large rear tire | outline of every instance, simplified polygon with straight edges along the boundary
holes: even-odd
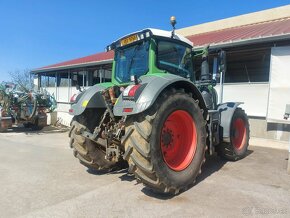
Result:
[[[6,132],[7,130],[7,128],[4,128],[0,127],[0,133]]]
[[[0,132],[3,133],[1,132],[5,132],[9,129],[7,128],[11,128],[12,126],[12,119],[10,120],[11,119],[5,120],[1,120],[0,118]]]
[[[249,123],[248,118],[245,112],[245,111],[240,108],[237,108],[234,113],[231,121],[230,134],[230,142],[223,142],[219,145],[217,147],[217,152],[219,156],[227,160],[234,161],[244,158],[246,156],[248,147],[249,145],[249,137],[250,139],[249,132]]]
[[[103,170],[108,171],[117,168],[122,163],[117,163],[106,160],[105,157],[106,154],[103,148],[99,145],[91,140],[84,137],[80,134],[79,130],[82,126],[88,130],[93,131],[94,127],[96,127],[100,121],[101,116],[103,111],[86,110],[82,115],[74,117],[71,126],[69,134],[70,140],[70,147],[73,148],[74,156],[79,159],[80,163],[85,166],[91,170]]]
[[[31,128],[31,130],[35,131],[39,131],[41,130],[46,126],[42,125],[39,125],[38,120],[37,118],[34,122],[29,122],[23,123],[24,128]]]
[[[201,166],[205,160],[206,140],[206,136],[205,121],[203,117],[202,111],[194,99],[183,91],[174,89],[164,92],[150,109],[142,113],[128,118],[126,126],[126,131],[134,130],[125,143],[125,148],[129,149],[133,148],[129,161],[129,168],[142,183],[157,192],[176,194],[189,188],[194,182],[196,178],[201,171]]]

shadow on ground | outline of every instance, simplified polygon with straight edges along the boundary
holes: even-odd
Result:
[[[206,157],[206,161],[202,167],[202,171],[200,175],[197,177],[196,182],[187,189],[187,190],[192,188],[192,187],[196,186],[205,179],[221,169],[227,162],[227,161],[222,159],[218,156],[215,153],[214,155]],[[176,195],[170,194],[157,193],[155,192],[151,189],[147,187],[142,188],[142,192],[148,196],[156,198],[162,200],[167,200],[179,195],[183,193],[184,192],[180,192],[180,193]]]
[[[223,168],[223,167],[228,161],[221,158],[215,153],[214,155],[206,157],[206,161],[202,167],[202,169],[201,173],[197,178],[195,183],[186,190],[193,188],[192,187],[196,186],[201,182],[212,175],[213,174]],[[162,200],[167,200],[179,195],[183,193],[183,192],[178,193],[180,194],[175,195],[171,194],[157,193],[155,192],[151,189],[147,187],[142,188],[142,192],[148,196],[156,198]],[[249,149],[245,158],[253,153],[253,151]]]
[[[15,125],[11,128],[10,128],[4,132],[2,132],[2,134],[17,133],[23,133],[27,135],[44,134],[59,133],[63,132],[67,132],[69,129],[68,127],[60,126],[62,127],[48,126],[45,127],[41,130],[35,130],[31,128],[26,128],[22,125],[16,126],[18,125]]]
[[[214,154],[214,155],[206,157],[206,161],[202,167],[202,171],[201,173],[197,178],[195,183],[187,189],[190,189],[195,186],[196,186],[201,182],[215,173],[222,169],[223,167],[228,161],[221,158],[216,154]],[[88,169],[87,172],[91,174],[98,175],[113,174],[120,175],[119,178],[123,181],[131,182],[136,181],[136,185],[140,183],[135,179],[135,178],[133,174],[128,173],[128,168],[123,168],[121,169],[113,169],[113,170],[109,172],[106,170],[98,170]],[[156,192],[148,187],[144,187],[141,191],[146,195],[150,197],[156,198],[162,200],[167,200],[179,195],[183,193],[184,192],[181,192],[177,195],[161,193]],[[253,151],[249,149],[245,158],[253,153]]]

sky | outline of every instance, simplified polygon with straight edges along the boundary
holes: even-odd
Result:
[[[172,15],[176,16],[177,22],[176,28],[181,28],[212,21],[290,4],[290,0],[204,0],[200,1],[192,0],[151,0],[139,1],[125,0],[119,1],[108,0],[102,1],[90,0],[0,0],[0,81],[10,81],[9,72],[29,70],[64,61],[85,56],[104,51],[104,48],[113,41],[126,34],[149,27],[167,30],[171,30],[169,19]]]

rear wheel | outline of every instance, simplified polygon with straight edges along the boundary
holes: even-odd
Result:
[[[248,147],[249,145],[249,125],[248,118],[245,112],[241,108],[237,108],[234,113],[232,118],[230,130],[230,142],[222,142],[217,148],[218,155],[228,160],[235,161],[241,159],[246,156]]]
[[[12,118],[11,120],[9,119],[1,120],[0,118],[0,132],[6,132],[8,128],[11,128],[12,126]]]
[[[45,126],[43,125],[39,125],[38,120],[37,118],[34,122],[27,122],[23,123],[24,128],[29,128],[34,131],[38,131],[42,130]]]
[[[32,126],[32,124],[28,122],[24,123],[23,124],[24,128],[31,128]]]
[[[79,132],[80,128],[84,128],[92,132],[93,130],[98,124],[103,111],[93,110],[86,110],[82,115],[74,117],[69,134],[70,140],[70,147],[73,148],[74,156],[79,159],[80,163],[90,169],[95,170],[111,170],[117,168],[121,168],[124,164],[123,162],[117,163],[106,160],[105,157],[106,154],[104,149],[99,145],[93,141],[82,136]]]
[[[6,132],[8,128],[12,128],[12,116],[10,115],[2,109],[2,111],[0,106],[0,108],[0,132]],[[1,94],[0,96],[1,98]]]
[[[30,123],[26,123],[22,125],[26,128],[29,128],[34,131],[39,131],[43,129],[45,127],[41,125],[39,125],[36,123],[32,123],[28,122]]]
[[[192,185],[200,172],[202,163],[205,161],[204,157],[206,146],[206,136],[205,121],[203,117],[202,111],[192,97],[180,90],[172,89],[163,93],[149,110],[141,114],[129,118],[126,129],[130,132],[130,128],[134,130],[125,143],[126,149],[133,148],[129,161],[129,168],[135,175],[142,182],[147,186],[158,192],[176,194],[186,189]]]
[[[38,131],[39,131],[43,129],[44,127],[44,126],[33,124],[31,128],[33,129],[31,130]]]
[[[1,127],[0,125],[0,133],[8,131],[7,130],[7,128]]]

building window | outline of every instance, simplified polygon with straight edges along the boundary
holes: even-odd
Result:
[[[112,71],[110,70],[104,70],[100,72],[101,76],[101,82],[110,82],[112,77]]]
[[[94,85],[97,84],[101,82],[99,75],[99,71],[101,70],[95,70],[92,75],[93,75],[92,84],[90,85]]]
[[[83,71],[79,72],[73,72],[71,75],[72,86],[75,87],[77,85],[81,86],[82,87],[88,86],[87,85],[87,73],[86,71]]]
[[[225,74],[224,81],[226,83],[246,83],[269,82],[270,58],[271,51],[270,48],[266,49],[266,48],[261,49],[255,48],[257,49],[245,50],[234,50],[226,52],[227,65],[227,69]],[[194,62],[195,64],[195,72],[198,80],[200,79],[201,71],[201,57],[197,57]],[[217,67],[214,63],[214,58],[217,57],[217,54],[211,54],[210,58],[209,56],[210,73],[216,72]],[[219,82],[219,80],[216,81]]]
[[[46,73],[40,76],[40,87],[55,87],[56,83],[56,73]]]
[[[255,82],[269,82],[270,56],[270,49],[267,50],[263,49],[264,50],[259,50],[228,52],[227,57],[227,71],[225,77],[225,83],[232,83]]]
[[[60,87],[69,87],[70,83],[69,85],[69,74],[66,72],[59,72],[61,73],[57,73],[57,86]]]

